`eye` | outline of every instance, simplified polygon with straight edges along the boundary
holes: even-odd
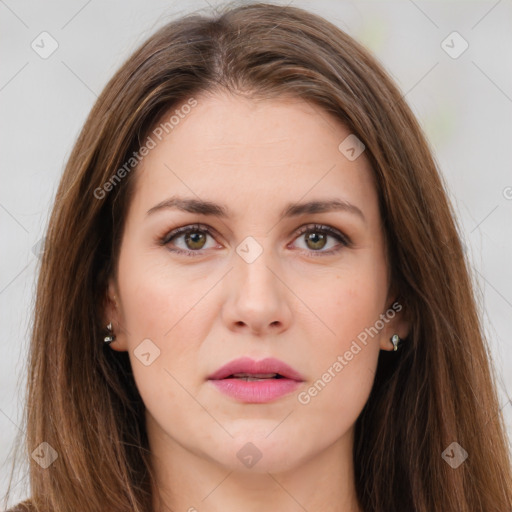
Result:
[[[333,254],[350,245],[350,239],[337,230],[329,226],[314,224],[301,228],[296,239],[297,240],[305,242],[303,246],[298,248],[304,249],[312,253],[320,253],[317,255]],[[334,243],[332,239],[337,240],[338,244]]]
[[[198,224],[194,225],[184,226],[176,229],[166,234],[159,242],[163,245],[170,246],[169,249],[174,252],[183,253],[195,256],[200,250],[213,248],[217,245],[215,244],[208,246],[207,241],[209,236],[214,241],[209,229]]]
[[[170,251],[188,256],[197,256],[202,254],[202,250],[218,247],[212,234],[211,228],[198,224],[194,224],[174,229],[158,239],[160,245],[167,246]],[[316,256],[333,254],[350,245],[350,239],[339,231],[329,226],[316,224],[311,224],[302,227],[296,235],[295,240],[303,241],[304,245],[300,248]],[[212,239],[212,243],[208,245],[208,237]]]

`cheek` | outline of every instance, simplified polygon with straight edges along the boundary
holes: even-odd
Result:
[[[378,336],[368,336],[368,329],[374,325],[380,314],[380,295],[372,282],[366,287],[338,287],[333,293],[334,300],[326,301],[322,310],[326,322],[335,334],[327,332],[324,336],[318,336],[315,345],[315,350],[310,350],[312,373],[306,387],[298,394],[297,398],[303,418],[308,422],[312,431],[317,432],[322,431],[327,438],[332,438],[350,429],[358,417],[367,401],[372,388],[380,349]],[[325,426],[325,418],[329,418],[329,425]]]
[[[169,268],[153,261],[146,255],[127,247],[119,262],[119,290],[123,300],[123,320],[126,333],[127,347],[136,379],[140,377],[142,389],[148,380],[153,380],[156,386],[159,382],[173,380],[166,370],[173,374],[178,370],[184,374],[188,372],[192,353],[196,348],[195,340],[200,340],[200,334],[193,331],[201,325],[194,317],[203,312],[195,307],[204,292],[204,284],[185,279],[183,273],[169,272]]]
[[[308,298],[314,306],[320,317],[330,329],[330,336],[325,337],[331,350],[346,350],[352,340],[356,339],[358,335],[374,325],[386,308],[387,285],[386,268],[385,264],[371,254],[366,255],[356,255],[334,274],[330,277],[325,276],[320,287],[316,293],[308,294]]]
[[[316,335],[315,350],[310,350],[311,366],[314,370],[309,386],[298,400],[309,411],[311,421],[315,421],[314,415],[330,414],[336,424],[335,430],[342,430],[355,421],[367,400],[372,387],[380,349],[380,338],[374,327],[385,309],[387,290],[386,268],[383,262],[374,257],[357,258],[322,284],[323,292],[308,295],[311,304],[329,330],[323,329],[323,335]]]
[[[350,432],[366,403],[372,389],[374,378],[374,373],[378,352],[367,348],[354,355],[352,360],[342,362],[332,359],[314,381],[298,395],[298,402],[296,419],[307,425],[306,439],[303,441],[313,444],[318,441],[318,433],[321,432],[322,444],[328,446],[347,433]]]
[[[196,306],[201,300],[207,290],[204,275],[193,275],[169,264],[164,248],[152,248],[146,251],[138,250],[133,245],[127,244],[125,251],[121,253],[119,265],[119,280],[120,292],[123,298],[123,314],[130,340],[132,344],[142,337],[153,337],[158,340],[164,345],[186,324],[191,324],[190,319],[197,312]]]

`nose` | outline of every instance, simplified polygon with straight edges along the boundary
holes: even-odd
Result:
[[[275,335],[288,329],[292,318],[292,312],[290,308],[290,293],[279,270],[279,265],[272,256],[270,249],[266,249],[256,260],[249,263],[235,253],[234,270],[228,274],[229,281],[226,289],[227,297],[222,312],[223,321],[231,331],[262,336],[269,335]]]

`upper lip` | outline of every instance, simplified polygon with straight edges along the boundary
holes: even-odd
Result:
[[[285,378],[298,381],[303,381],[303,378],[297,371],[287,364],[275,358],[266,358],[260,361],[256,361],[248,357],[241,357],[230,362],[221,367],[207,378],[210,380],[219,380],[230,376],[234,374],[242,373],[251,374],[270,374],[275,373],[280,375]]]

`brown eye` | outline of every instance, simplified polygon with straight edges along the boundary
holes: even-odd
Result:
[[[175,229],[160,239],[161,245],[167,246],[170,251],[190,255],[200,255],[202,249],[206,250],[215,247],[215,240],[209,229],[201,227],[200,225],[189,225]],[[210,244],[208,245],[209,239],[210,237]]]
[[[206,235],[204,232],[196,231],[189,231],[185,236],[185,242],[188,249],[202,249],[206,242]]]
[[[327,242],[327,237],[324,233],[313,232],[306,234],[306,244],[310,249],[315,250],[323,249]]]
[[[334,254],[345,247],[349,247],[351,243],[347,236],[335,229],[329,226],[313,224],[302,227],[297,235],[296,242],[299,249],[304,249],[312,255],[325,255]]]

